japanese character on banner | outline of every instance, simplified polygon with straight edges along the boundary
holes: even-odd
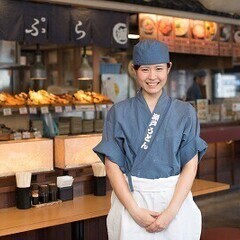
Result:
[[[31,28],[29,29],[26,28],[25,31],[26,34],[30,34],[31,36],[36,37],[40,35],[41,34],[46,34],[47,31],[46,28],[47,27],[43,27],[39,25],[42,23],[46,24],[46,19],[45,17],[35,18],[34,16],[33,20],[33,24],[31,24]]]
[[[126,23],[118,23],[114,25],[113,30],[113,37],[115,41],[119,44],[123,44],[123,45],[127,43],[128,39],[128,29]]]
[[[75,27],[75,33],[79,36],[75,39],[78,40],[79,40],[85,37],[86,36],[86,32],[82,30],[81,29],[82,24],[83,25],[82,21],[78,21],[78,22]]]

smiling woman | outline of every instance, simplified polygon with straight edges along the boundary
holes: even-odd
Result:
[[[108,240],[117,240],[133,239],[144,240],[163,239],[174,240],[199,240],[201,229],[201,213],[194,202],[190,191],[196,172],[198,162],[206,151],[206,144],[199,136],[199,126],[195,110],[189,103],[171,99],[166,93],[164,89],[171,66],[168,48],[164,43],[156,40],[143,40],[134,46],[133,55],[133,65],[137,80],[141,88],[136,96],[113,105],[109,112],[105,123],[102,141],[93,149],[105,164],[107,174],[113,189],[111,208],[107,218]],[[188,225],[187,230],[184,225]]]

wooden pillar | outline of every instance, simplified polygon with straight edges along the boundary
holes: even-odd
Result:
[[[218,142],[214,143],[215,147],[215,151],[214,166],[214,181],[218,181],[218,143],[216,143]]]
[[[100,48],[95,46],[93,46],[93,91],[95,92],[99,92],[101,91],[100,74]]]
[[[235,183],[235,176],[234,178],[235,170],[235,164],[236,154],[235,145],[235,141],[232,141],[231,145],[232,149],[231,165],[231,184],[234,185]]]
[[[74,87],[78,87],[79,83],[78,85],[78,79],[77,81],[78,75],[78,74],[82,59],[81,53],[81,49],[80,47],[76,47],[75,49],[74,47],[73,63],[74,64],[73,68],[74,66],[73,72],[74,70],[73,75],[74,76],[73,85]]]
[[[57,84],[60,85],[62,85],[64,81],[63,80],[63,60],[62,62],[63,55],[63,51],[62,49],[58,49],[57,52],[58,68],[57,66],[58,70],[58,80]]]

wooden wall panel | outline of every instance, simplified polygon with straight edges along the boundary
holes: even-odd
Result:
[[[209,143],[208,146],[207,150],[204,156],[204,159],[213,158],[215,158],[215,143]]]
[[[240,156],[238,155],[235,160],[234,165],[234,182],[236,186],[239,186],[240,184]]]
[[[99,217],[101,218],[97,218],[86,220],[84,223],[84,240],[106,240],[108,239],[107,234],[106,221],[106,217]]]
[[[201,178],[205,179],[204,176],[207,175],[208,175],[212,174],[213,176],[214,168],[214,163],[215,159],[213,158],[205,159],[206,158],[202,159],[202,160],[199,165],[199,170],[201,177]]]
[[[0,240],[71,240],[71,224],[69,223],[70,224],[66,224],[48,228],[40,229],[39,229],[32,231],[24,232],[7,236],[1,237],[0,236]]]
[[[220,158],[223,157],[230,157],[228,158],[232,157],[232,144],[230,144],[226,142],[220,142],[218,143],[217,144],[218,157]]]

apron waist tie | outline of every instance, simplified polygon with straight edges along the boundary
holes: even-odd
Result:
[[[130,172],[129,172],[125,175],[127,175],[129,187],[131,192],[135,192],[134,191],[132,180],[132,177]]]

